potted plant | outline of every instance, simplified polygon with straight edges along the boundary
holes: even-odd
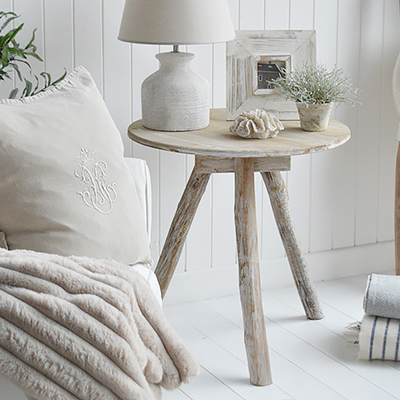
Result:
[[[296,102],[297,108],[299,113],[301,128],[307,131],[322,131],[326,129],[329,122],[329,118],[333,103],[339,104],[345,104],[353,106],[358,103],[358,89],[354,89],[349,78],[345,76],[342,69],[327,70],[326,66],[320,64],[314,65],[305,64],[301,67],[292,71],[283,71],[282,76],[274,80],[275,88],[288,99]]]
[[[61,77],[54,81],[52,81],[51,75],[47,72],[40,73],[39,76],[33,73],[30,61],[32,59],[43,61],[37,53],[37,49],[34,44],[36,28],[33,32],[31,39],[27,44],[23,46],[17,42],[16,38],[18,34],[22,29],[24,25],[23,23],[12,29],[11,22],[20,16],[12,12],[6,12],[0,11],[0,82],[9,79],[13,79],[14,73],[20,81],[24,83],[24,87],[20,93],[20,97],[32,96],[61,81],[66,76],[66,71]],[[14,88],[9,95],[9,98],[15,98],[19,92],[19,88]]]

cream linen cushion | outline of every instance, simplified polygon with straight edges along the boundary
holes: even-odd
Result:
[[[151,263],[149,245],[144,219],[139,203],[135,185],[123,158],[123,145],[120,135],[90,74],[82,66],[78,68],[57,85],[40,94],[20,100],[0,99],[0,230],[4,235],[0,234],[0,242],[12,249],[25,249],[63,255],[81,255],[98,258],[113,259],[123,263]]]

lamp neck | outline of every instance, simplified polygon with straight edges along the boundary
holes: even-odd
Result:
[[[190,69],[190,61],[194,58],[194,54],[190,53],[172,52],[167,53],[160,53],[155,56],[160,62],[160,69],[166,70],[167,69],[172,69],[176,71],[180,69]]]

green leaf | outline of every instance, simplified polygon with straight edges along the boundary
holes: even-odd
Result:
[[[19,69],[19,66],[15,63],[10,63],[9,66],[15,70],[20,81],[24,80],[23,79],[22,75]]]
[[[5,67],[8,65],[9,61],[9,55],[8,50],[7,48],[3,50],[2,57],[2,66]]]
[[[16,63],[16,62],[21,63],[27,65],[27,67],[31,70],[32,68],[30,64],[27,60],[23,59],[16,59],[11,62]]]
[[[25,82],[26,84],[21,97],[27,97],[31,95],[33,86],[32,82],[28,81],[30,80],[25,79]]]
[[[11,75],[10,77],[10,72],[8,71],[6,71],[2,69],[1,72],[1,74],[2,80],[6,79],[10,79],[11,81],[12,77]]]
[[[31,39],[27,45],[26,45],[25,49],[27,49],[31,47],[32,45],[35,49],[36,52],[36,46],[33,45],[33,43],[35,39],[35,35],[37,28],[35,28],[32,33],[32,35]]]
[[[22,57],[23,58],[27,58],[26,55],[25,55],[23,50],[13,47],[11,47],[8,49],[9,53],[10,53],[16,56]]]
[[[9,99],[14,99],[18,93],[19,89],[18,88],[14,88],[10,93],[9,95]]]
[[[68,70],[64,69],[64,74],[55,81],[51,83],[53,84],[51,85],[55,85],[62,81],[66,76],[67,75],[67,71]]]
[[[38,91],[39,83],[39,79],[36,74],[35,76],[34,74],[34,76],[36,83],[35,87],[32,92],[32,94],[36,94]]]
[[[42,62],[43,62],[43,60],[37,53],[31,52],[25,52],[25,55],[28,55]]]
[[[16,49],[20,49],[20,45],[19,44],[15,39],[14,37],[11,42],[14,48]]]
[[[51,77],[50,73],[43,71],[45,72],[40,73],[40,77],[41,76],[44,78],[45,82],[45,87],[46,87],[50,86],[51,82]]]
[[[6,17],[10,16],[10,17],[6,19],[6,21],[2,24],[0,28],[0,32],[11,22],[20,16],[12,12],[4,13],[3,11],[0,15],[0,19],[4,17]]]
[[[15,37],[21,30],[24,25],[25,24],[22,24],[16,28],[11,30],[5,35],[0,39],[0,47],[4,47],[5,44],[7,44],[12,41]]]
[[[8,72],[3,70],[2,68],[0,71],[0,80],[10,79],[10,80],[12,79]]]
[[[24,82],[24,87],[21,91],[16,88],[11,91],[10,97],[15,98],[18,94],[22,97],[31,96],[44,90],[49,87],[58,83],[65,78],[68,71],[64,70],[64,74],[53,82],[50,73],[45,71],[37,75],[33,73],[30,62],[31,58],[43,62],[43,60],[37,52],[37,48],[34,43],[37,29],[33,30],[29,42],[25,45],[20,44],[16,39],[18,34],[24,26],[23,23],[13,29],[10,24],[19,16],[12,12],[6,12],[0,11],[0,32],[5,34],[0,36],[0,81],[7,79],[11,79],[16,76],[20,81]]]

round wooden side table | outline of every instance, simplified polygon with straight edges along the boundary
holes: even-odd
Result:
[[[254,172],[260,172],[269,195],[276,222],[282,239],[295,282],[308,319],[323,319],[323,313],[302,252],[300,244],[295,234],[289,207],[287,190],[279,171],[289,171],[291,156],[323,151],[340,146],[350,138],[349,128],[340,122],[331,120],[328,129],[322,132],[306,132],[301,129],[298,121],[284,121],[285,129],[275,138],[262,140],[258,139],[244,139],[228,131],[233,121],[226,121],[224,109],[213,109],[210,124],[206,129],[186,132],[165,132],[146,129],[140,120],[133,123],[128,130],[129,137],[140,144],[158,149],[195,155],[195,165],[179,204],[169,231],[155,272],[159,281],[163,297],[172,278],[197,208],[212,173],[225,173],[230,172],[235,174],[235,221],[239,267],[239,283],[244,325],[244,334],[251,384],[263,386],[272,383],[261,295],[254,189]]]

